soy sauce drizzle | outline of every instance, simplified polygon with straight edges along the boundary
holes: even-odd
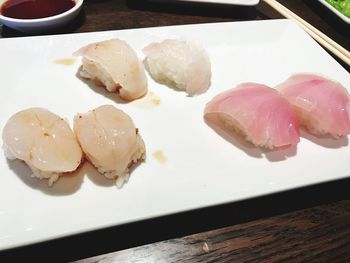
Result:
[[[76,3],[75,0],[7,0],[1,5],[0,10],[1,15],[12,18],[23,19],[34,19],[48,17],[60,14],[74,7]]]

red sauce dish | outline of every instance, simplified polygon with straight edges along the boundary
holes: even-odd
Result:
[[[82,7],[83,0],[4,0],[0,2],[0,22],[9,27],[23,32],[34,33],[44,31],[48,31],[66,24],[75,18],[79,13]]]

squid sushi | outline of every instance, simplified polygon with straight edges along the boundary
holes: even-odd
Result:
[[[66,121],[57,115],[43,108],[29,108],[13,115],[7,122],[3,130],[2,136],[5,153],[9,159],[19,159],[24,161],[31,169],[34,176],[43,179],[47,179],[50,187],[64,173],[71,172],[77,169],[82,160],[82,151],[76,138],[72,130]]]
[[[103,86],[110,92],[117,92],[121,98],[127,101],[130,101],[141,97],[147,93],[147,78],[142,63],[137,56],[136,52],[124,41],[117,39],[112,39],[90,44],[78,50],[74,55],[79,55],[83,57],[82,62],[82,67],[80,68],[79,75],[84,78],[89,79],[95,83],[96,85]]]
[[[158,43],[152,43],[144,48],[143,51],[146,56],[144,62],[147,70],[155,81],[165,84],[173,88],[187,92],[191,96],[203,93],[209,88],[211,79],[211,67],[209,57],[206,51],[202,47],[195,43],[187,41],[183,41],[172,39],[168,39]]]
[[[96,167],[101,174],[110,179],[116,179],[116,185],[120,188],[124,183],[128,181],[131,165],[145,159],[145,146],[137,128],[135,128],[133,121],[126,113],[110,105],[104,105],[83,114],[77,114],[74,119],[74,130],[76,134],[87,159]]]
[[[292,76],[276,87],[289,102],[293,107],[296,113],[300,123],[303,126],[312,133],[318,135],[323,135],[327,134],[336,137],[350,134],[350,106],[349,95],[346,89],[339,83],[321,76],[310,74],[297,74]]]
[[[235,131],[243,135],[246,139],[256,146],[268,148],[280,147],[290,145],[295,145],[300,141],[299,132],[299,127],[297,119],[292,109],[287,100],[282,97],[277,91],[265,85],[254,83],[243,83],[232,89],[226,91],[214,97],[206,106],[204,112],[204,117],[209,119],[214,117],[227,129]]]

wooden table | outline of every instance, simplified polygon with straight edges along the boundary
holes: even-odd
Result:
[[[6,251],[0,252],[1,262],[25,257],[48,262],[80,260],[84,262],[123,262],[259,262],[270,261],[341,262],[350,261],[350,179],[336,181],[220,206],[183,213],[101,230]],[[235,7],[212,5],[168,4],[159,4],[137,0],[126,1],[118,0],[85,0],[83,11],[76,20],[63,29],[52,33],[85,32],[183,24],[282,18],[277,12],[262,2],[257,7]],[[316,1],[280,0],[286,6],[349,50],[350,50],[350,26],[342,22]],[[15,37],[24,35],[2,26],[1,37]],[[349,67],[343,65],[349,72]]]

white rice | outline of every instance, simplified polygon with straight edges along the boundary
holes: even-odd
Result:
[[[103,167],[94,165],[100,173],[104,175],[106,178],[111,179],[116,179],[115,183],[116,185],[119,189],[123,187],[128,181],[130,176],[130,171],[129,167],[130,167],[140,161],[144,160],[146,156],[144,143],[140,135],[138,135],[138,139],[141,144],[138,150],[133,155],[127,168],[123,171],[115,171],[117,170],[109,171],[105,170]]]

